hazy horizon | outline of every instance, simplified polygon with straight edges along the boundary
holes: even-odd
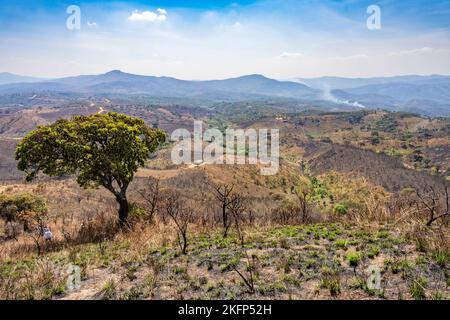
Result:
[[[10,74],[16,76],[36,78],[42,80],[48,81],[66,78],[84,76],[93,76],[105,74],[112,72],[117,71],[124,73],[138,76],[151,77],[167,77],[174,78],[179,80],[188,81],[205,81],[224,80],[233,78],[237,78],[249,76],[262,76],[267,78],[276,80],[281,81],[289,81],[297,79],[303,79],[308,80],[324,78],[334,78],[357,79],[387,78],[400,77],[411,77],[415,76],[424,77],[430,77],[434,76],[441,77],[450,77],[450,74],[401,74],[389,76],[365,76],[345,77],[337,75],[327,75],[315,77],[306,77],[300,76],[289,78],[273,78],[261,73],[248,74],[244,74],[231,77],[223,78],[188,79],[178,78],[165,75],[158,76],[150,74],[142,74],[129,72],[125,70],[115,69],[97,73],[74,74],[70,74],[60,77],[53,77],[36,75],[24,74],[18,74],[13,72],[0,70],[0,74]]]
[[[173,77],[179,79],[222,79],[251,74],[261,74],[274,79],[309,78],[332,76],[359,78],[410,75],[450,74],[450,2],[443,0],[416,0],[405,2],[386,0],[380,1],[352,0],[334,1],[316,0],[298,1],[290,0],[186,1],[176,0],[140,1],[116,1],[86,0],[82,2],[41,0],[31,2],[22,0],[12,2],[0,0],[0,71],[37,77],[56,78],[81,74],[98,74],[117,69],[130,73]],[[374,4],[380,7],[380,29],[370,30],[366,25],[371,15],[367,10]],[[73,11],[67,11],[73,4],[80,8],[79,29],[69,30],[66,23]]]

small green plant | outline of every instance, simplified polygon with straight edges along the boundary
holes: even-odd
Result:
[[[346,249],[348,244],[348,241],[345,239],[339,239],[335,241],[335,246],[340,249]]]
[[[316,261],[312,259],[307,259],[305,262],[305,266],[307,269],[311,269],[312,268],[316,265]]]
[[[283,257],[280,261],[277,267],[279,270],[283,270],[283,272],[287,274],[291,272],[291,265],[293,261],[294,260],[290,257]]]
[[[368,252],[367,253],[368,258],[372,259],[379,255],[380,253],[380,248],[377,246],[371,246]]]
[[[433,253],[433,259],[436,263],[439,266],[443,268],[446,266],[449,260],[449,255],[445,252],[439,251],[437,251]]]
[[[366,281],[362,278],[358,277],[354,277],[350,282],[349,287],[353,289],[364,289],[366,286]]]
[[[389,236],[390,235],[388,231],[382,230],[384,231],[379,231],[377,234],[377,238],[380,239],[387,239]]]
[[[412,268],[412,267],[411,263],[407,260],[393,260],[392,262],[391,260],[388,266],[389,266],[392,272],[392,273],[397,274],[401,272],[405,273],[411,270]],[[386,265],[386,260],[385,263]]]
[[[130,203],[129,210],[130,210],[129,213],[130,218],[138,220],[144,219],[148,214],[147,209],[135,203]]]
[[[409,286],[409,290],[411,295],[413,299],[418,300],[424,300],[426,299],[426,295],[425,290],[427,284],[425,279],[419,279],[417,280],[413,279],[410,284]]]
[[[428,261],[426,257],[422,256],[418,256],[415,260],[415,264],[419,266],[426,266]]]
[[[175,266],[174,273],[177,274],[186,274],[187,272],[187,268],[182,266],[177,266],[176,268]]]
[[[333,213],[339,215],[344,215],[348,213],[348,207],[344,204],[339,204],[341,203],[337,204],[336,204],[333,209]]]
[[[431,299],[434,300],[445,300],[446,298],[445,294],[444,294],[441,292],[433,292],[431,296]]]
[[[287,240],[288,239],[283,238],[279,241],[280,247],[281,248],[286,249],[286,250],[290,248],[289,243]]]
[[[351,252],[347,254],[346,258],[349,263],[350,266],[357,267],[360,262],[362,259],[362,257],[360,253],[356,252]]]
[[[215,288],[215,284],[213,283],[208,283],[207,286],[206,290],[208,291],[206,292],[210,292],[214,290]]]
[[[105,283],[101,291],[102,297],[105,300],[111,300],[116,298],[117,294],[117,286],[115,281],[111,279]]]
[[[329,290],[331,295],[334,296],[338,295],[341,291],[341,285],[339,275],[337,270],[334,270],[328,267],[323,267],[322,270],[322,277],[320,285],[321,288],[327,289]]]
[[[428,243],[426,238],[422,236],[417,236],[415,239],[416,250],[420,252],[427,252],[428,248]]]
[[[285,283],[287,283],[291,284],[295,286],[300,286],[301,282],[298,278],[292,275],[286,274],[285,274],[282,279]]]
[[[331,278],[333,279],[329,279],[325,280],[324,284],[330,291],[330,293],[333,297],[341,292],[341,286],[340,282],[338,278]]]

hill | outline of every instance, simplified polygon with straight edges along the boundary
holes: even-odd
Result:
[[[40,82],[45,80],[43,79],[34,77],[24,76],[14,74],[5,72],[1,73],[0,74],[0,85],[16,83],[25,83]]]
[[[450,76],[438,75],[423,76],[417,75],[408,75],[404,76],[380,77],[358,78],[332,77],[306,78],[295,78],[291,81],[296,81],[304,84],[312,88],[319,89],[329,88],[330,90],[341,89],[350,89],[372,85],[404,83],[413,84],[438,84],[444,82],[448,83],[450,79]]]
[[[328,77],[305,79],[299,78],[294,80],[307,85],[323,92],[323,98],[336,102],[340,102],[344,103],[355,102],[366,107],[376,109],[384,109],[395,111],[415,112],[421,114],[431,116],[450,116],[450,76],[442,76],[438,75],[424,76],[411,75],[409,76],[386,77],[372,78],[352,78]]]
[[[194,81],[181,80],[169,77],[144,76],[126,73],[118,70],[114,70],[104,74],[94,75],[85,75],[48,80],[30,79],[24,83],[0,83],[0,106],[21,105],[25,106],[36,105],[39,101],[52,104],[63,99],[70,100],[95,96],[112,98],[117,97],[134,100],[137,96],[164,102],[181,101],[185,103],[210,105],[219,102],[236,102],[277,100],[279,107],[294,102],[298,105],[315,105],[326,110],[339,111],[346,111],[366,108],[396,111],[415,112],[429,116],[450,116],[450,77],[437,75],[427,76],[404,76],[380,78],[350,78],[328,77],[308,79],[297,78],[292,81],[280,81],[255,74],[222,80]]]
[[[290,98],[308,98],[315,97],[316,91],[298,83],[290,82],[282,82],[257,75],[245,76],[233,79],[210,81],[188,81],[167,77],[139,76],[115,70],[104,74],[71,77],[30,84],[12,84],[0,86],[0,93],[8,94],[15,93],[52,91],[50,92],[122,94],[145,94],[150,96],[171,97],[206,97],[214,100],[227,99],[237,99],[272,96]]]
[[[351,112],[297,111],[287,105],[278,106],[276,101],[248,103],[217,103],[212,107],[154,104],[142,100],[112,99],[92,97],[81,104],[75,101],[57,108],[0,108],[0,159],[0,211],[5,218],[0,219],[0,298],[7,299],[400,299],[449,299],[450,234],[448,217],[443,217],[427,225],[431,215],[443,214],[448,207],[449,147],[449,120],[425,118],[415,114],[365,110]],[[164,145],[138,170],[127,192],[131,210],[128,226],[121,229],[117,223],[117,206],[113,195],[105,189],[82,189],[72,175],[53,178],[40,175],[33,183],[24,183],[13,156],[15,145],[24,134],[39,124],[47,124],[76,115],[113,111],[140,117],[150,125],[171,131],[177,128],[193,129],[193,120],[202,120],[206,126],[220,128],[276,128],[280,130],[280,170],[275,176],[261,176],[259,165],[174,165],[171,160],[172,144]],[[230,188],[235,205],[229,206],[225,220],[217,188]],[[80,271],[79,288],[66,285],[74,267]],[[43,224],[52,231],[53,241],[44,241],[39,231]],[[267,81],[254,75],[255,87]],[[21,221],[6,221],[12,211]],[[18,213],[24,202],[32,207]],[[379,283],[372,285],[373,276]]]

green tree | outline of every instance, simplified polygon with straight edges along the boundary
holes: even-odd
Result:
[[[99,114],[88,116],[77,116],[70,120],[62,119],[49,126],[41,126],[27,135],[18,145],[16,151],[16,158],[19,170],[25,171],[27,181],[31,181],[40,172],[50,176],[59,176],[69,174],[76,175],[78,184],[85,188],[96,188],[101,185],[113,193],[119,205],[119,221],[121,225],[126,224],[129,211],[129,206],[127,198],[127,189],[136,172],[165,139],[165,133],[158,129],[153,129],[147,126],[142,119],[111,112],[107,114]]]
[[[10,222],[20,220],[21,216],[19,215],[26,213],[44,213],[47,211],[47,207],[45,199],[39,196],[34,195],[30,193],[21,193],[17,194],[11,195],[0,194],[0,218],[4,219],[6,222]]]
[[[314,193],[314,186],[312,182],[306,177],[302,177],[299,184],[293,188],[294,193],[297,197],[299,208],[300,210],[302,223],[306,223],[308,220],[310,211],[309,206],[313,199]]]

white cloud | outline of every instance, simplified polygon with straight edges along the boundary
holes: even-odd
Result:
[[[135,22],[162,22],[166,21],[167,17],[167,11],[164,9],[158,8],[155,12],[151,11],[146,11],[140,12],[136,9],[128,18],[128,20]]]
[[[96,22],[92,22],[88,21],[87,23],[88,27],[96,27],[97,25],[97,23]]]
[[[305,56],[301,53],[295,53],[285,52],[283,53],[278,57],[283,58],[288,58],[295,59],[302,58]]]
[[[242,24],[238,21],[235,22],[231,24],[220,24],[215,26],[215,29],[219,31],[230,31],[239,30],[242,26]]]
[[[167,15],[167,11],[164,9],[159,8],[155,11],[158,13],[162,15]]]
[[[356,55],[342,56],[336,56],[328,58],[328,60],[333,61],[345,61],[358,60],[367,59],[370,57],[364,54],[354,54]]]
[[[414,54],[427,53],[434,52],[434,49],[429,47],[425,47],[421,48],[408,50],[404,50],[396,52],[391,52],[390,55],[393,56],[401,56]]]
[[[216,19],[218,17],[218,13],[214,11],[207,11],[203,13],[202,18],[207,19]]]

